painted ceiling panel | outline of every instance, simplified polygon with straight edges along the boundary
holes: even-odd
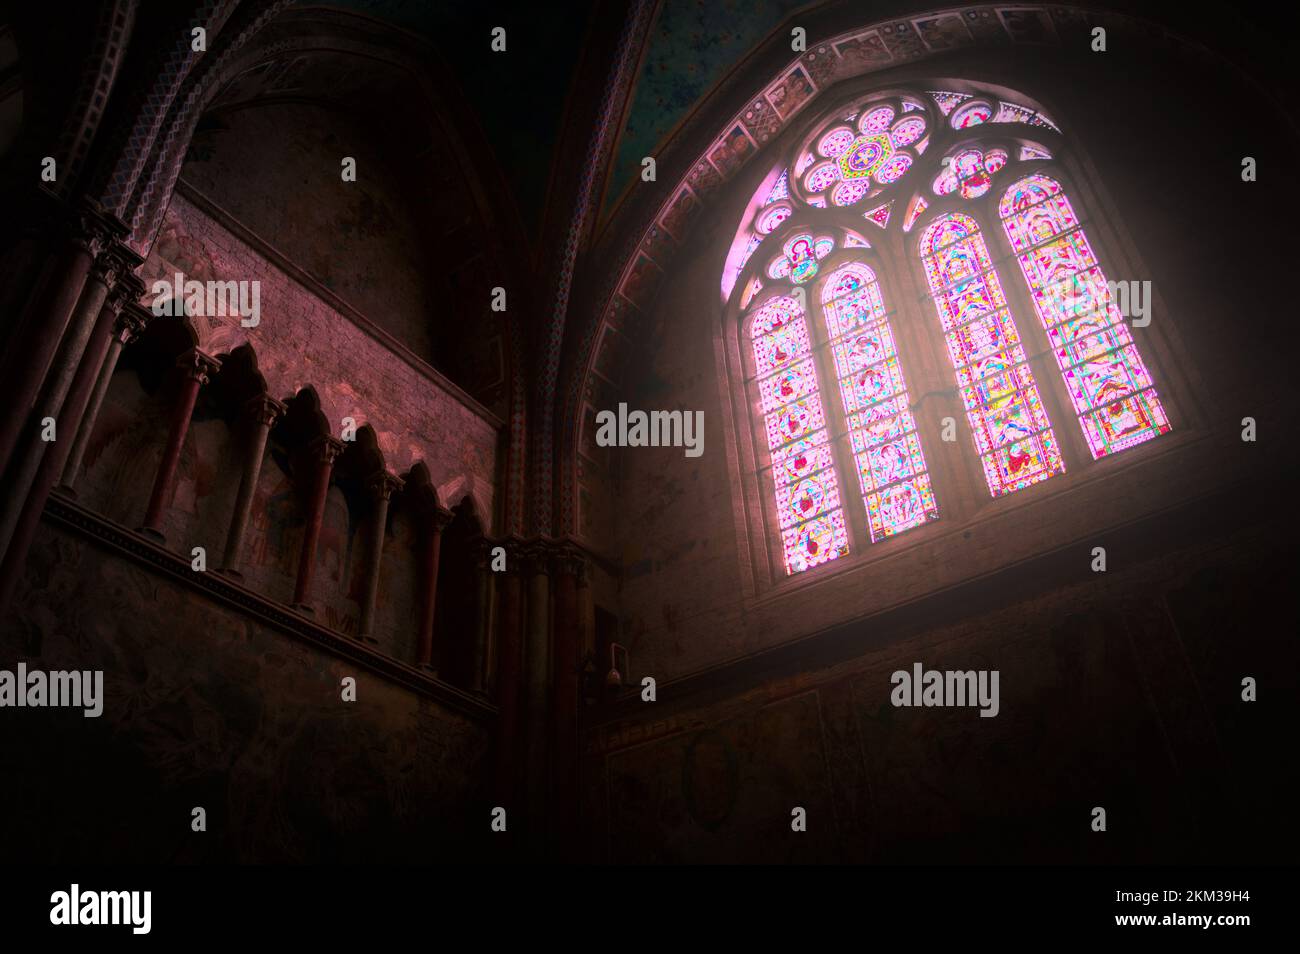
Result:
[[[804,0],[663,0],[651,33],[617,151],[604,205],[608,210],[639,171],[642,158],[656,154],[654,150],[732,68],[796,10],[813,5]]]

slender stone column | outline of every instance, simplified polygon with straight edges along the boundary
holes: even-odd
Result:
[[[517,540],[505,541],[506,553],[506,568],[502,574],[500,608],[498,620],[498,666],[496,684],[496,699],[499,711],[494,753],[494,793],[499,805],[513,804],[516,796],[518,775],[517,754],[519,747],[519,719],[523,664],[523,642],[521,628],[523,601],[523,568]]]
[[[309,449],[314,470],[307,522],[303,539],[293,600],[294,607],[305,613],[313,612],[306,602],[314,572],[317,546],[334,462],[343,449],[343,442],[330,436],[321,436],[315,440]]]
[[[476,622],[473,640],[469,689],[475,692],[485,692],[486,664],[490,640],[491,610],[492,606],[490,597],[491,587],[490,555],[494,544],[489,538],[483,537],[476,541],[474,547],[475,569]]]
[[[51,365],[61,341],[80,340],[75,349],[77,359],[103,300],[87,299],[79,321],[71,321],[81,302],[91,269],[115,237],[127,234],[127,227],[88,200],[74,215],[67,244],[61,252],[35,305],[35,311],[22,325],[22,330],[13,350],[22,359],[10,363],[4,380],[0,382],[0,401],[9,411],[0,416],[0,471],[7,470],[22,433],[29,423],[31,411],[35,409],[40,420],[39,408],[50,402],[38,402],[38,395],[55,393],[46,377]],[[74,332],[65,338],[65,331]]]
[[[0,606],[6,605],[23,565],[50,493],[70,451],[70,435],[75,433],[109,344],[112,328],[124,303],[123,295],[116,289],[102,308],[93,333],[56,421],[56,438],[40,457],[35,475],[25,499],[20,501],[6,501],[6,511],[20,504],[21,508],[0,565]],[[65,435],[63,440],[56,439],[58,434]]]
[[[245,417],[249,424],[248,445],[245,452],[244,466],[222,560],[222,572],[239,579],[243,577],[238,569],[251,509],[260,475],[268,434],[274,423],[286,410],[285,404],[264,393],[255,396],[245,404]]]
[[[580,652],[583,659],[596,659],[596,639],[594,598],[591,583],[591,564],[585,561],[577,580],[578,615],[582,640]]]
[[[433,670],[432,656],[433,652],[437,589],[442,531],[453,518],[453,513],[439,506],[431,515],[425,531],[422,563],[424,578],[416,665],[422,668]]]
[[[552,544],[546,540],[536,540],[525,550],[526,572],[528,579],[528,605],[526,627],[524,684],[524,701],[520,724],[525,736],[523,751],[525,755],[524,777],[525,813],[528,821],[527,838],[530,849],[539,858],[546,852],[546,833],[548,826],[549,759],[553,734],[550,730],[552,672],[551,633],[551,582],[550,577]]]
[[[210,380],[208,376],[220,367],[219,360],[195,348],[181,355],[176,363],[183,377],[173,413],[168,440],[163,453],[141,531],[160,540],[164,539],[161,529],[163,511],[171,496],[182,450],[200,388]]]
[[[555,556],[556,589],[552,663],[554,692],[552,706],[554,733],[552,771],[553,808],[555,827],[553,834],[557,856],[564,860],[574,860],[578,846],[578,721],[580,682],[580,640],[577,594],[578,580],[585,570],[585,561],[580,551],[572,547],[563,547]]]
[[[122,351],[139,333],[147,322],[150,313],[144,308],[129,304],[118,316],[89,402],[82,416],[76,437],[63,470],[60,488],[65,492],[75,496],[74,487],[101,408]]]
[[[0,554],[7,553],[22,510],[33,488],[37,473],[52,443],[57,446],[62,408],[76,372],[82,364],[88,341],[104,307],[105,301],[121,270],[121,262],[109,250],[97,256],[76,306],[56,359],[50,367],[30,415],[23,409],[27,423],[11,456],[5,476],[5,491],[0,504]],[[46,419],[55,420],[55,441],[44,440],[42,433]],[[64,440],[69,442],[75,433],[76,421],[69,421]]]
[[[382,556],[386,533],[387,512],[392,493],[405,485],[400,478],[386,471],[381,471],[370,479],[368,485],[374,505],[373,519],[371,528],[370,549],[363,603],[361,607],[358,638],[371,644],[379,642],[374,635],[374,616],[382,567]]]

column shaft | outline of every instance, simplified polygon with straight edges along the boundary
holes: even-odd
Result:
[[[62,263],[53,271],[43,294],[39,297],[34,320],[27,320],[13,353],[22,356],[9,370],[12,375],[3,384],[4,405],[12,410],[0,417],[0,472],[6,469],[22,432],[29,422],[29,413],[35,403],[47,370],[84,288],[94,257],[91,248],[78,244],[66,249]]]
[[[468,688],[472,691],[479,692],[484,691],[485,679],[485,664],[488,646],[491,609],[489,597],[490,571],[489,567],[491,542],[485,538],[477,543],[475,571],[476,620],[471,657],[471,668]]]
[[[431,516],[426,529],[422,558],[424,577],[416,665],[422,668],[433,668],[433,652],[437,588],[440,560],[441,537],[443,528],[451,521],[452,513],[438,507]]]
[[[6,553],[20,517],[50,443],[58,443],[58,419],[72,379],[81,363],[88,339],[101,312],[113,278],[111,273],[96,265],[94,274],[85,284],[57,359],[52,365],[30,415],[24,410],[26,425],[10,458],[5,477],[3,498],[0,502],[0,554]],[[55,418],[55,442],[42,439],[45,418]]]
[[[107,353],[102,361],[94,388],[78,425],[76,437],[63,470],[61,486],[72,492],[101,408],[123,349],[144,324],[138,314],[128,307],[119,317],[109,341]]]
[[[239,576],[240,557],[259,478],[269,432],[274,422],[286,409],[284,404],[265,394],[254,397],[247,406],[250,428],[243,470],[226,542],[222,563],[223,570],[231,575]]]
[[[578,807],[578,713],[580,686],[579,661],[580,645],[577,596],[578,562],[575,554],[565,552],[559,557],[557,571],[553,671],[554,692],[552,703],[554,734],[551,778],[555,820],[554,841],[558,858],[572,861],[577,850]]]
[[[549,764],[552,733],[550,729],[551,649],[551,611],[548,549],[543,545],[530,555],[528,614],[525,650],[524,705],[521,722],[525,737],[524,792],[530,850],[539,858],[544,856],[548,814]]]
[[[498,670],[496,684],[496,699],[499,711],[494,756],[494,789],[497,804],[513,803],[516,794],[518,741],[521,676],[523,669],[523,644],[521,626],[523,596],[522,579],[517,563],[518,553],[513,546],[507,554],[507,568],[502,580],[498,638]]]
[[[402,480],[384,471],[370,480],[374,503],[373,521],[371,529],[369,560],[357,636],[363,641],[374,643],[378,641],[374,635],[374,617],[382,568],[382,558],[385,539],[388,507],[392,492],[402,486]]]
[[[182,450],[200,388],[207,382],[207,372],[219,366],[217,360],[195,349],[181,356],[177,363],[184,375],[174,408],[167,441],[152,490],[142,529],[160,537],[163,511],[171,496]]]
[[[108,348],[112,327],[122,304],[119,300],[103,305],[84,355],[69,388],[67,398],[58,414],[55,428],[56,438],[40,458],[29,492],[22,501],[6,501],[6,511],[20,507],[12,534],[8,537],[3,559],[0,563],[0,607],[5,606],[15,586],[49,496],[68,456],[70,441],[67,436],[75,433]],[[63,440],[56,439],[58,434],[66,435]]]
[[[312,451],[315,464],[307,521],[300,556],[298,572],[293,599],[293,604],[301,609],[308,609],[306,602],[314,572],[317,546],[326,503],[333,462],[342,449],[342,442],[330,437],[321,437]]]

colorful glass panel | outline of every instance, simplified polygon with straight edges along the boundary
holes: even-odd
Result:
[[[908,409],[909,397],[880,288],[873,271],[864,263],[851,263],[835,271],[827,281],[822,294],[823,311],[861,491],[868,518],[868,530],[873,543],[936,518],[938,513],[915,423]]]
[[[920,245],[923,266],[943,332],[960,393],[991,494],[998,497],[1042,481],[1064,471],[1064,463],[997,274],[975,220],[961,213],[949,213],[930,224],[923,233]]]
[[[831,193],[831,200],[835,205],[843,207],[853,205],[867,194],[869,187],[866,182],[858,180],[839,183]]]
[[[821,138],[818,145],[818,151],[822,156],[832,159],[836,158],[846,151],[855,139],[855,135],[852,129],[847,127],[840,127],[830,131]]]
[[[1048,335],[1086,440],[1095,459],[1127,449],[1172,429],[1149,373],[1123,320],[1123,314],[1067,197],[1056,179],[1034,174],[1012,185],[1000,200],[999,215],[1033,297],[1035,308]]]
[[[771,208],[763,210],[758,219],[756,225],[757,232],[764,235],[769,234],[773,231],[792,214],[792,209],[788,204],[782,203]]]
[[[945,116],[949,115],[952,111],[954,107],[971,98],[969,94],[962,94],[946,91],[929,91],[929,93]]]
[[[958,190],[963,198],[972,199],[986,194],[991,187],[991,177],[1007,165],[1008,156],[1005,150],[997,148],[989,150],[987,154],[978,149],[966,149],[957,153],[947,161],[945,171],[933,180],[932,189],[936,195],[943,196]]]
[[[750,333],[758,377],[759,411],[762,415],[772,463],[772,477],[786,573],[794,574],[849,553],[849,543],[831,451],[806,318],[797,298],[782,296],[767,300],[750,319]],[[791,247],[809,238],[799,235],[786,244]]]
[[[895,116],[893,108],[889,106],[881,106],[867,111],[859,122],[859,130],[865,134],[878,133],[888,128]]]
[[[886,227],[888,223],[892,206],[891,202],[870,210],[863,214],[865,218],[882,228]]]
[[[918,116],[904,118],[896,123],[891,132],[891,140],[895,146],[900,147],[909,145],[917,141],[924,134],[926,126],[925,120]]]
[[[766,206],[789,197],[788,178],[788,171],[783,171],[770,192],[764,202],[764,206]]]
[[[982,102],[973,102],[958,108],[952,115],[950,121],[953,127],[957,129],[964,129],[991,121],[993,114],[993,109],[989,104]]]
[[[805,189],[810,193],[818,193],[826,189],[837,180],[835,166],[828,162],[816,167],[808,173],[804,180]]]
[[[1003,123],[1015,122],[1026,123],[1030,122],[1034,115],[1034,111],[1026,107],[1003,101],[999,103],[999,111],[994,122]]]
[[[911,157],[905,154],[897,154],[883,164],[875,176],[876,181],[882,184],[890,184],[899,180],[905,175],[912,163]]]

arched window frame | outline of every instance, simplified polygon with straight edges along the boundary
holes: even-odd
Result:
[[[852,209],[806,208],[797,186],[789,188],[794,219],[811,214],[820,229],[833,222],[867,237],[888,308],[900,317],[893,329],[907,373],[921,438],[942,518],[895,538],[883,547],[863,544],[861,521],[850,521],[856,545],[836,569],[786,576],[780,569],[780,549],[770,530],[771,494],[755,477],[766,464],[764,447],[744,438],[737,441],[732,473],[745,495],[745,513],[737,513],[737,528],[750,559],[742,562],[743,586],[750,595],[801,586],[798,581],[851,570],[948,533],[970,534],[970,523],[1012,512],[1048,494],[1062,493],[1152,453],[1162,453],[1193,438],[1202,415],[1192,396],[1198,386],[1188,370],[1184,348],[1158,316],[1166,313],[1156,283],[1153,305],[1157,318],[1140,337],[1140,350],[1173,427],[1172,432],[1116,455],[1094,460],[1083,438],[1029,292],[998,218],[997,204],[1008,185],[1036,171],[1059,181],[1087,228],[1088,242],[1108,278],[1150,275],[1083,147],[1063,136],[1053,123],[990,123],[955,131],[929,95],[920,96],[929,124],[925,152],[902,179],[879,196]],[[915,245],[927,224],[954,209],[972,215],[980,225],[1020,334],[1033,345],[1026,348],[1028,360],[1066,463],[1066,472],[1023,491],[991,498],[971,437]],[[872,89],[859,85],[835,97],[812,118],[780,137],[772,146],[773,163],[763,162],[742,180],[753,186],[750,203],[735,218],[746,228],[783,170],[792,169],[807,142],[852,104],[945,88],[966,96],[1021,103],[1045,116],[1059,115],[1019,91],[951,80],[924,79],[906,86]],[[944,157],[961,144],[995,141],[1045,150],[1051,158],[1016,159],[997,173],[988,192],[974,199],[935,195],[930,187]],[[729,345],[725,367],[733,388],[748,378],[748,368],[741,372],[735,344],[743,290],[768,254],[764,243],[735,275],[731,294],[723,295],[722,324]],[[862,219],[862,210],[892,202],[888,227],[882,230]],[[856,473],[842,464],[839,475],[842,493],[850,500],[857,494]],[[905,233],[900,227],[911,202],[922,195],[927,205]],[[956,417],[959,433],[954,444],[940,440],[940,419]],[[726,403],[735,413],[735,436],[750,432],[734,392]],[[819,384],[827,397],[833,380],[823,373]],[[723,268],[724,280],[735,263],[729,256]]]

